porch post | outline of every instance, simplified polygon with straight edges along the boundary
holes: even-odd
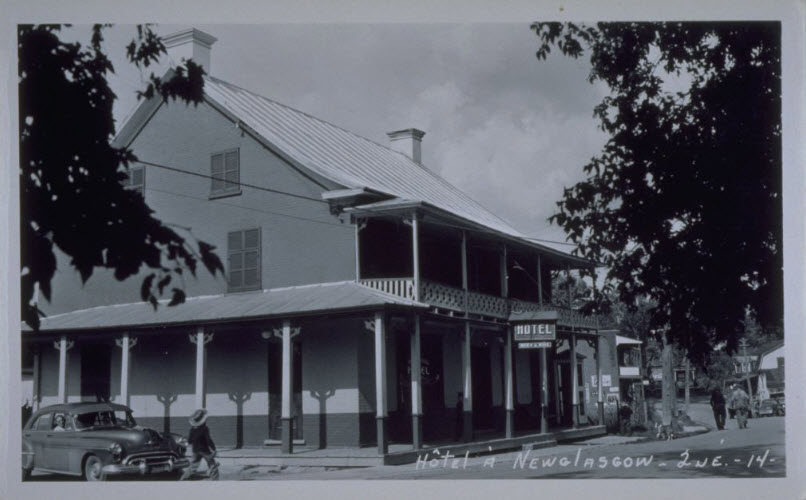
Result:
[[[462,230],[461,253],[462,279],[462,287],[464,294],[464,306],[465,314],[469,314],[468,280],[467,259],[467,241],[466,232]]]
[[[548,433],[548,377],[547,354],[547,348],[542,348],[540,351],[541,375],[541,400],[540,404],[541,410],[541,418],[540,422],[541,433],[544,434]]]
[[[115,340],[117,346],[121,348],[121,365],[120,386],[121,404],[128,405],[130,400],[128,400],[129,394],[128,387],[130,368],[130,349],[136,345],[137,339],[131,339],[128,332],[123,334],[121,338]]]
[[[469,321],[465,321],[464,336],[462,348],[462,357],[463,379],[464,384],[463,391],[463,434],[462,439],[466,442],[471,441],[473,436],[472,389],[471,345],[471,326]]]
[[[542,268],[541,257],[539,253],[537,259],[537,271],[538,293],[538,302],[542,307],[543,301],[542,275]]]
[[[410,353],[411,397],[412,421],[412,442],[414,450],[422,448],[422,423],[421,418],[422,414],[421,391],[421,353],[420,338],[421,330],[420,315],[415,312],[414,319],[414,329],[411,334],[410,343],[411,355]]]
[[[387,419],[387,392],[386,359],[385,318],[383,312],[375,312],[375,319],[374,331],[375,341],[375,371],[376,405],[377,441],[378,451],[379,455],[384,455],[388,452]]]
[[[571,332],[570,341],[570,361],[570,371],[572,398],[572,405],[571,409],[572,413],[572,424],[573,428],[577,428],[579,425],[579,402],[577,369],[576,348],[576,334]]]
[[[282,325],[281,339],[282,347],[281,415],[281,453],[289,454],[293,452],[293,426],[292,405],[293,383],[293,362],[290,319],[284,319]],[[325,417],[320,415],[320,419]]]
[[[33,362],[32,399],[31,403],[32,411],[38,411],[40,399],[40,352],[39,348],[36,344],[33,348],[34,352],[33,356],[34,356]]]
[[[507,264],[507,246],[503,245],[501,252],[499,255],[499,270],[501,282],[500,286],[501,288],[501,296],[505,298],[508,297],[508,287]]]
[[[602,384],[602,378],[601,361],[602,351],[601,347],[602,343],[602,337],[597,335],[596,350],[596,361],[597,383],[597,395],[598,417],[600,425],[605,425],[604,418],[604,408]]]
[[[413,273],[414,291],[414,301],[419,301],[420,293],[420,274],[419,251],[419,224],[417,215],[415,214],[411,218],[412,236]]]
[[[505,331],[506,338],[504,350],[505,349],[504,363],[505,367],[505,403],[506,419],[505,434],[506,438],[512,438],[514,435],[514,389],[513,378],[512,355],[513,342],[512,341],[512,326],[508,326]]]
[[[205,345],[213,339],[213,333],[205,333],[204,326],[198,326],[196,334],[189,334],[190,342],[196,345],[196,363],[195,386],[195,404],[196,408],[205,408],[206,404],[205,391],[205,364],[206,360]]]
[[[68,395],[66,389],[67,351],[74,346],[74,341],[68,341],[66,336],[61,336],[59,341],[54,343],[54,347],[59,350],[59,368],[58,391],[58,401],[66,404]]]
[[[360,262],[360,232],[362,228],[360,220],[356,219],[355,222],[355,261],[356,277],[356,281],[359,281],[361,277]]]

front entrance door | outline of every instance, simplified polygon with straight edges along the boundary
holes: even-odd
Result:
[[[101,344],[86,344],[81,346],[81,397],[82,401],[108,401],[110,397],[111,373],[111,345]]]
[[[472,405],[474,429],[484,430],[493,428],[492,404],[492,388],[490,372],[491,355],[489,345],[471,346],[472,393],[472,397],[473,401]]]
[[[268,378],[269,400],[269,440],[281,440],[282,374],[282,343],[273,341],[268,343]],[[293,370],[292,376],[293,380],[292,408],[293,424],[293,439],[302,439],[302,393],[301,389],[302,381],[302,359],[300,342],[292,342]]]

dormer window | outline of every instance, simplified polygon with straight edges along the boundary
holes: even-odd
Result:
[[[127,176],[122,182],[122,184],[125,189],[137,191],[142,196],[144,196],[145,182],[145,168],[142,166],[133,166],[129,168]]]
[[[240,193],[240,170],[239,149],[232,149],[211,155],[211,196],[225,196]]]

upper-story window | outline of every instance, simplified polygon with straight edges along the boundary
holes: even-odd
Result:
[[[126,189],[137,191],[144,197],[145,181],[145,168],[142,166],[130,166],[126,179],[121,182]]]
[[[211,155],[211,196],[224,195],[240,193],[240,171],[239,148],[216,153]]]
[[[261,240],[260,229],[251,229],[228,233],[228,251],[229,285],[228,290],[232,292],[238,291],[255,290],[261,288]]]

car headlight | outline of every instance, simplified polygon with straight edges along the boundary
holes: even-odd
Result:
[[[123,451],[122,446],[118,443],[116,442],[111,444],[108,448],[108,449],[112,456],[115,460],[119,460],[121,456]]]

